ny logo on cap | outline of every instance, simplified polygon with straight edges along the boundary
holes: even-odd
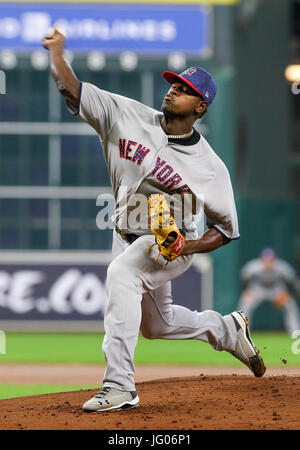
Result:
[[[189,69],[187,69],[184,73],[189,76],[190,76],[198,70],[194,67],[193,67]]]

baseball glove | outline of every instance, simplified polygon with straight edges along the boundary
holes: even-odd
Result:
[[[273,300],[273,302],[272,302],[275,308],[280,308],[286,305],[288,302],[290,298],[290,296],[288,292],[286,291],[281,291]]]
[[[159,252],[156,261],[161,254],[167,261],[173,261],[180,255],[184,247],[185,239],[179,230],[171,214],[164,194],[152,194],[148,199],[151,231],[155,235],[156,243],[149,247],[149,251],[154,245],[158,244]]]

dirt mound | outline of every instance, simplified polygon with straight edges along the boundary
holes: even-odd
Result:
[[[279,429],[292,430],[299,429],[300,405],[300,376],[271,376],[258,379],[252,376],[242,375],[223,375],[213,376],[201,375],[196,377],[164,379],[137,383],[137,389],[140,399],[140,405],[135,409],[102,413],[84,413],[81,408],[82,404],[97,391],[84,389],[79,391],[0,400],[0,429],[54,430],[194,430],[249,430],[253,429],[272,430]]]

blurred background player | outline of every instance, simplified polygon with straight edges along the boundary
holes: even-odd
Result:
[[[292,266],[285,261],[278,258],[274,250],[270,248],[264,248],[259,257],[250,261],[241,268],[241,278],[246,287],[241,296],[239,302],[239,308],[247,316],[250,324],[255,309],[264,301],[270,301],[273,307],[282,309],[284,316],[284,326],[287,332],[291,334],[295,330],[300,328],[300,324],[298,306],[296,301],[292,294],[292,289],[296,281],[296,273]]]

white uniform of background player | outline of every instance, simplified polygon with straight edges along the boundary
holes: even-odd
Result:
[[[246,288],[243,292],[239,301],[239,307],[247,316],[250,323],[255,309],[264,301],[270,301],[275,308],[282,308],[284,315],[284,325],[287,332],[291,334],[295,330],[300,329],[299,312],[297,304],[290,291],[292,287],[296,282],[296,274],[294,269],[285,261],[276,257],[275,252],[271,249],[266,248],[261,253],[260,257],[250,261],[241,269],[241,279],[245,284]]]

